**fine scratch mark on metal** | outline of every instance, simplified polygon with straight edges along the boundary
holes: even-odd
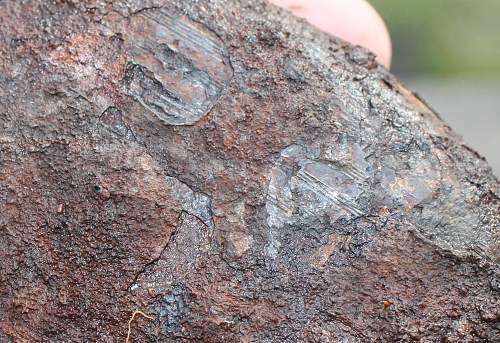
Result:
[[[280,159],[271,172],[266,208],[268,212],[268,226],[273,227],[280,227],[287,223],[292,223],[302,218],[312,218],[327,214],[333,221],[342,216],[352,218],[361,216],[365,213],[356,200],[362,192],[362,186],[369,176],[356,164],[365,162],[357,162],[341,163],[331,159],[321,158],[299,146],[291,146],[283,151]]]
[[[343,194],[334,189],[318,177],[306,171],[301,170],[296,176],[303,181],[307,187],[308,187],[312,190],[317,194],[325,197],[338,207],[344,209],[350,213],[357,216],[364,214],[356,205]]]
[[[128,61],[123,81],[125,91],[166,125],[192,125],[206,115],[219,100],[233,76],[233,72],[227,52],[221,39],[207,28],[182,16],[176,17],[163,10],[155,9],[141,12],[132,17],[128,29],[124,34]]]

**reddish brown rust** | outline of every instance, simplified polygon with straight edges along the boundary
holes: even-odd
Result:
[[[369,52],[318,31],[284,11],[259,0],[116,0],[0,1],[0,342],[125,342],[141,342],[500,342],[499,183],[482,157],[463,144],[460,138],[425,104],[382,67]],[[138,310],[153,319],[130,325]]]

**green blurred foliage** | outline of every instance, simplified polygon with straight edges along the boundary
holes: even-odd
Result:
[[[443,76],[453,75],[482,77],[500,79],[500,0],[371,0],[386,22],[393,41],[393,64],[392,68],[397,74],[410,75],[419,74],[427,74]]]

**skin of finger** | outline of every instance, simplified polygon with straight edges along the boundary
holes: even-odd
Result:
[[[271,2],[288,10],[298,16],[306,19],[312,24],[322,30],[345,40],[353,44],[362,46],[374,52],[377,56],[377,60],[388,68],[391,62],[392,48],[390,37],[386,25],[380,16],[372,6],[366,0],[270,0]]]

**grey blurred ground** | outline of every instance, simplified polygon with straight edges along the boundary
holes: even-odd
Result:
[[[420,94],[441,116],[457,133],[461,134],[466,142],[488,160],[496,176],[500,177],[500,81],[492,81],[476,80],[468,78],[457,78],[453,79],[445,78],[403,78],[406,84],[413,90]]]

